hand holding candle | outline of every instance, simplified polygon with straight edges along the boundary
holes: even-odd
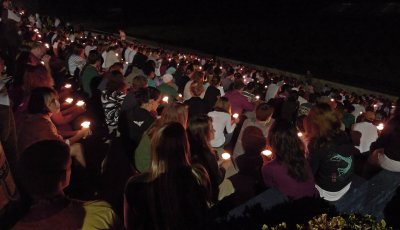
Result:
[[[377,127],[378,130],[381,131],[384,129],[384,124],[382,123],[380,123]]]
[[[85,102],[83,100],[79,100],[76,104],[77,106],[81,107],[85,105]]]
[[[66,103],[70,104],[75,100],[72,98],[67,98],[65,101]]]
[[[239,114],[238,113],[234,113],[236,114],[232,114],[234,115],[232,116],[234,119],[238,119],[239,118]]]
[[[229,153],[225,152],[224,153],[223,152],[221,156],[223,160],[228,160],[232,157],[231,156]]]
[[[163,102],[168,103],[169,99],[169,97],[168,96],[164,96],[162,100]]]
[[[89,128],[90,128],[90,126],[91,122],[89,121],[85,121],[81,123],[81,126],[86,129]]]

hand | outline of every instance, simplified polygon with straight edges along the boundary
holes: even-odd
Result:
[[[43,63],[44,61],[44,65],[49,65],[49,64],[51,57],[51,56],[46,54],[46,56],[45,54],[42,58]]]
[[[83,137],[81,138],[86,139],[87,136],[91,135],[91,131],[90,128],[82,128],[79,132],[79,134]]]

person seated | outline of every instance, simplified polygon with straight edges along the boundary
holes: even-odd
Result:
[[[17,123],[18,148],[20,153],[22,152],[31,145],[39,141],[46,140],[64,140],[62,136],[59,135],[56,127],[50,118],[53,113],[59,112],[60,106],[58,99],[57,92],[53,89],[44,87],[40,87],[32,90],[28,104],[27,113],[21,123]],[[90,130],[87,128],[82,128],[77,134],[65,140],[66,143],[70,145],[71,149],[71,156],[74,157],[81,166],[85,167],[86,163],[83,152],[82,145],[76,142],[89,135]]]
[[[180,123],[174,122],[165,125],[156,131],[152,139],[151,146],[151,161],[149,171],[131,178],[126,185],[124,204],[124,217],[126,229],[204,229],[207,221],[209,194],[208,196],[209,180],[207,174],[203,167],[192,165],[191,166],[188,139],[184,128]]]
[[[267,138],[269,128],[272,123],[271,118],[274,111],[274,109],[266,103],[260,103],[256,108],[255,115],[255,119],[253,118],[249,118],[245,120],[240,131],[236,144],[234,146],[233,153],[233,157],[236,158],[243,154],[244,154],[244,149],[242,144],[243,134],[244,130],[248,127],[253,126],[259,128],[263,133],[265,138]]]
[[[210,178],[211,185],[211,189],[213,201],[217,200],[219,193],[219,185],[223,182],[225,175],[225,170],[221,165],[221,168],[218,164],[218,157],[216,153],[212,147],[210,142],[214,137],[215,132],[212,123],[212,119],[206,115],[200,115],[190,119],[189,119],[187,131],[189,140],[190,146],[191,159],[193,163],[197,163],[202,165],[206,169],[208,174]]]
[[[109,204],[103,201],[86,201],[74,200],[66,197],[63,191],[70,183],[71,167],[71,159],[69,146],[63,142],[58,140],[45,140],[37,142],[26,149],[21,156],[18,167],[23,189],[32,200],[33,204],[27,214],[21,218],[13,228],[17,230],[32,229],[40,229],[44,230],[57,229],[67,230],[80,229],[123,229],[123,226]]]
[[[151,140],[156,131],[166,124],[172,122],[178,122],[186,129],[187,125],[188,115],[187,107],[180,103],[172,103],[165,108],[162,112],[161,117],[155,121],[143,135],[137,148],[134,154],[134,161],[136,168],[139,172],[144,172],[148,170],[150,166],[151,146]]]
[[[240,120],[238,119],[232,119],[231,114],[231,106],[228,99],[224,97],[220,97],[216,102],[214,107],[214,111],[208,113],[208,116],[212,118],[215,131],[214,139],[211,140],[211,145],[214,149],[222,146],[230,142],[233,132],[236,127],[236,123]],[[224,133],[226,130],[226,134]]]
[[[250,102],[248,100],[243,94],[243,89],[244,91],[245,85],[242,79],[236,79],[233,84],[233,90],[227,92],[225,95],[229,100],[231,104],[232,108],[232,113],[235,113],[242,114],[242,112],[252,112],[254,109],[254,105]]]
[[[349,191],[352,182],[353,172],[353,156],[360,153],[353,145],[350,138],[345,132],[340,129],[342,124],[338,113],[332,109],[330,105],[325,103],[320,103],[311,109],[309,114],[304,120],[305,136],[308,141],[307,148],[309,152],[309,161],[314,175],[316,186],[322,198],[329,201],[337,201]]]
[[[288,121],[284,120],[280,120],[274,122],[269,131],[268,139],[268,144],[272,152],[272,160],[263,165],[262,170],[262,174],[266,187],[275,188],[288,197],[292,199],[299,199],[305,197],[309,197],[318,196],[318,192],[315,186],[314,178],[310,166],[305,157],[304,145],[298,136],[295,127]]]
[[[208,102],[200,97],[204,91],[204,87],[202,82],[197,81],[193,81],[190,86],[191,97],[187,100],[184,102],[189,108],[189,118],[196,117],[194,116],[201,115],[205,115],[212,110]]]

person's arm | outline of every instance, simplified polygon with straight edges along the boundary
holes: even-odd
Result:
[[[75,135],[65,141],[69,142],[69,145],[71,145],[77,142],[81,139],[84,138],[89,135],[90,129],[86,128],[82,128],[84,129],[79,130],[76,135]]]
[[[225,114],[227,114],[227,118],[225,124],[225,126],[227,133],[232,133],[236,127],[236,125],[235,120],[232,120],[232,119],[228,113]]]

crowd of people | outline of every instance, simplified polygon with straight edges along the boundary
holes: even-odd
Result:
[[[123,31],[117,36],[94,33],[56,18],[27,13],[20,8],[14,7],[11,0],[2,0],[0,67],[0,148],[0,228],[33,229],[204,229],[214,216],[212,210],[223,200],[228,201],[232,209],[269,188],[274,188],[290,199],[296,200],[305,197],[320,197],[334,204],[353,188],[352,179],[355,174],[362,176],[376,168],[400,173],[400,102],[372,95],[361,95],[330,87],[316,88],[310,79],[296,79],[240,65],[220,61],[215,58],[153,47],[128,39]],[[105,158],[98,162],[101,174],[111,155],[120,153],[130,166],[132,177],[122,183],[123,188],[110,184],[108,188],[120,197],[116,203],[94,194],[93,199],[104,199],[108,201],[82,201],[69,198],[66,189],[70,183],[71,170],[90,170],[92,152],[86,141],[96,137],[99,145],[112,146]],[[115,171],[118,177],[118,168],[111,168]]]

